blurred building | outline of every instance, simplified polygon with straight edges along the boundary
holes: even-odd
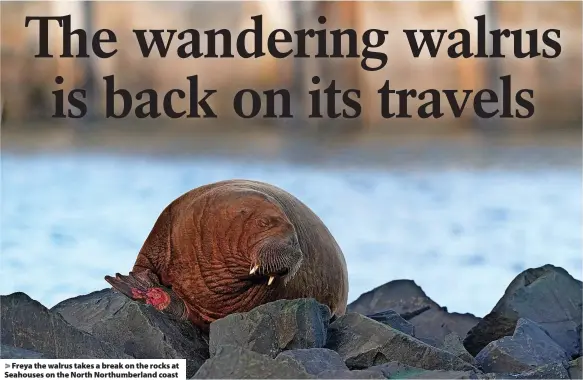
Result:
[[[323,85],[335,78],[339,88],[360,88],[363,113],[357,122],[350,120],[327,120],[332,125],[347,124],[364,129],[390,129],[396,126],[425,129],[446,128],[468,128],[474,125],[471,119],[472,109],[468,108],[465,118],[454,119],[449,111],[439,120],[421,121],[415,117],[409,120],[384,120],[381,116],[377,91],[385,80],[390,80],[392,89],[487,89],[492,83],[492,62],[498,75],[512,75],[513,91],[526,87],[534,90],[536,111],[534,118],[508,123],[509,128],[556,128],[581,125],[582,84],[582,2],[496,2],[496,8],[492,11],[477,3],[472,7],[464,7],[465,2],[364,2],[304,2],[299,10],[286,3],[254,2],[93,2],[92,30],[107,28],[116,31],[119,51],[113,58],[95,61],[96,77],[114,74],[117,86],[136,92],[146,88],[154,88],[160,92],[174,88],[186,88],[186,76],[198,74],[203,87],[220,90],[211,103],[225,121],[236,120],[232,108],[232,97],[237,90],[251,87],[257,89],[292,88],[299,83],[302,95],[315,87],[309,80],[314,75],[321,75]],[[306,27],[322,28],[316,21],[321,14],[327,17],[326,28],[354,28],[360,32],[370,28],[389,30],[388,42],[382,47],[390,59],[383,71],[367,72],[361,69],[359,59],[277,59],[267,56],[257,59],[180,59],[175,57],[143,59],[138,53],[132,29],[211,29],[228,28],[235,33],[250,26],[250,16],[263,13],[265,34],[276,28],[294,29],[299,18]],[[1,82],[3,109],[6,122],[45,119],[51,114],[53,101],[51,92],[58,88],[54,81],[56,75],[65,77],[64,89],[83,85],[86,63],[83,59],[34,59],[37,41],[35,25],[25,29],[24,20],[27,15],[71,14],[77,28],[84,25],[83,2],[1,2]],[[487,15],[496,28],[521,29],[539,29],[539,36],[547,28],[560,28],[561,55],[555,59],[524,59],[508,58],[496,60],[464,59],[452,61],[443,48],[436,58],[430,59],[426,54],[413,59],[401,29],[455,29],[463,27],[472,31],[475,23],[472,17],[486,10],[493,13]],[[50,37],[55,48],[59,48],[62,39],[58,28],[52,27]],[[409,107],[413,111],[424,101],[412,100]],[[304,70],[297,70],[296,64],[301,64]],[[509,43],[503,51],[509,54]]]

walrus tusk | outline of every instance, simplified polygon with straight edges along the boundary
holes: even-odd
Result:
[[[249,274],[251,274],[251,275],[255,273],[259,268],[259,265],[255,265],[250,271]]]
[[[275,278],[274,276],[270,276],[268,282],[268,286],[271,285]]]

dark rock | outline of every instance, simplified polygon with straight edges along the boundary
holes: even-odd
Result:
[[[463,370],[474,370],[474,367],[450,353],[428,345],[415,338],[390,327],[370,319],[358,313],[347,313],[331,324],[328,333],[328,342],[326,347],[338,352],[350,369],[365,369],[369,367],[394,361],[424,369]]]
[[[5,345],[37,352],[49,359],[85,359],[89,358],[102,359],[117,359],[132,358],[120,349],[108,343],[101,341],[87,333],[72,326],[68,323],[57,313],[53,313],[38,302],[21,292],[5,296],[0,296],[0,324],[2,328],[0,332],[0,342]]]
[[[106,289],[66,300],[54,306],[51,310],[62,315],[67,322],[103,341],[111,343],[123,349],[125,353],[139,359],[187,359],[187,376],[192,376],[209,356],[207,339],[198,328],[189,322],[172,320],[164,314],[151,307],[133,301],[121,294],[110,289]]]
[[[414,367],[400,363],[396,361],[392,361],[387,363],[386,363],[369,367],[368,370],[382,373],[386,378],[402,378],[419,374],[426,371],[426,370]]]
[[[449,371],[437,370],[429,371],[425,370],[417,374],[413,374],[405,378],[410,379],[477,379],[478,377],[474,371]]]
[[[510,337],[504,337],[487,345],[476,357],[477,362],[484,372],[503,373],[516,373],[530,370],[540,366],[568,360],[566,353],[547,333],[541,326],[527,319],[521,319],[518,321],[515,333]]]
[[[549,264],[542,267],[527,270],[518,275],[507,288],[504,295],[489,314],[470,330],[464,341],[464,345],[470,354],[476,355],[491,342],[506,336],[512,335],[519,318],[527,318],[541,325],[549,334],[567,353],[571,357],[579,355],[579,349],[580,336],[577,332],[577,328],[582,319],[582,282],[575,279],[563,269]]]
[[[461,337],[465,337],[468,331],[481,320],[471,314],[448,313],[446,309],[441,307],[426,295],[422,289],[412,280],[397,280],[389,282],[364,294],[348,306],[348,311],[368,315],[388,310],[393,310],[400,314],[412,313],[428,305],[430,309],[408,320],[415,328],[415,337],[431,345],[439,345],[449,333],[454,332]]]
[[[327,371],[347,371],[349,370],[342,359],[339,354],[331,350],[323,348],[315,348],[311,349],[299,349],[281,352],[275,359],[297,366],[306,372],[313,375],[317,375],[322,372]]]
[[[482,374],[477,377],[480,379],[499,379],[503,380],[512,379],[571,379],[568,370],[569,363],[565,362],[560,362],[556,363],[553,363],[531,369],[531,370],[519,373],[490,373]]]
[[[567,370],[571,379],[583,379],[583,373],[582,368],[583,358],[581,357],[580,357],[568,363],[567,368]]]
[[[379,372],[372,371],[368,370],[352,370],[354,371],[346,370],[329,370],[320,373],[316,378],[323,379],[387,379]]]
[[[582,329],[583,325],[582,324],[579,324],[578,328],[577,326],[577,342],[578,354],[575,356],[583,356],[583,352],[582,339],[583,339],[582,334],[583,334]]]
[[[267,378],[288,379],[307,379],[315,377],[301,370],[299,367],[241,347],[223,345],[217,348],[213,356],[202,365],[193,378],[201,379],[205,378],[212,379],[263,379]]]
[[[32,351],[24,349],[1,344],[0,347],[0,359],[38,359],[43,358],[43,355],[37,352]]]
[[[468,353],[464,346],[461,338],[457,334],[452,332],[445,337],[442,343],[438,347],[453,354],[459,358],[475,366],[477,364],[475,359],[472,355]]]
[[[110,289],[104,289],[84,295],[72,298],[62,301],[50,309],[53,312],[59,313],[67,322],[81,330],[91,333],[95,323],[109,318],[132,301],[121,294]]]
[[[553,363],[538,367],[529,371],[523,372],[519,374],[510,377],[510,378],[521,379],[569,379],[571,378],[567,369],[564,364],[559,362],[560,363]]]
[[[405,378],[410,379],[424,378],[429,379],[469,379],[476,378],[478,372],[474,371],[453,371],[431,370],[427,370],[410,366],[408,366],[398,362],[392,362],[381,365],[374,366],[368,368],[368,371],[373,371],[382,373],[385,378],[394,379],[398,378],[403,379]]]
[[[331,314],[329,308],[313,299],[296,299],[294,300],[280,300],[259,306],[246,313],[235,313],[210,324],[210,355],[212,356],[219,346],[226,345],[239,346],[274,358],[284,350],[289,350],[307,348],[324,348],[327,336],[327,330]]]
[[[387,325],[391,327],[409,335],[415,337],[415,329],[413,325],[402,317],[400,314],[392,310],[385,311],[369,315],[367,317],[376,321]]]

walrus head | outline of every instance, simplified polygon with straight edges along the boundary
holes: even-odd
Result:
[[[296,229],[279,203],[273,198],[268,195],[258,191],[249,189],[239,189],[214,199],[215,212],[220,213],[222,217],[229,221],[224,233],[228,240],[236,244],[229,244],[237,254],[249,264],[242,279],[271,286],[275,280],[280,280],[283,285],[287,284],[295,275],[300,267],[303,260],[303,253],[300,246]]]

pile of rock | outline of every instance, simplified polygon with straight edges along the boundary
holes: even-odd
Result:
[[[188,378],[359,378],[368,379],[421,378],[468,379],[525,378],[581,379],[582,283],[560,268],[547,265],[525,271],[516,277],[492,311],[482,319],[469,314],[450,313],[430,299],[414,282],[402,280],[390,282],[361,296],[349,306],[349,313],[333,320],[328,308],[312,299],[282,300],[263,305],[247,313],[234,314],[213,323],[208,337],[188,322],[176,322],[151,308],[134,302],[108,289],[64,301],[49,310],[23,293],[15,293],[1,298],[1,358],[186,358]]]

